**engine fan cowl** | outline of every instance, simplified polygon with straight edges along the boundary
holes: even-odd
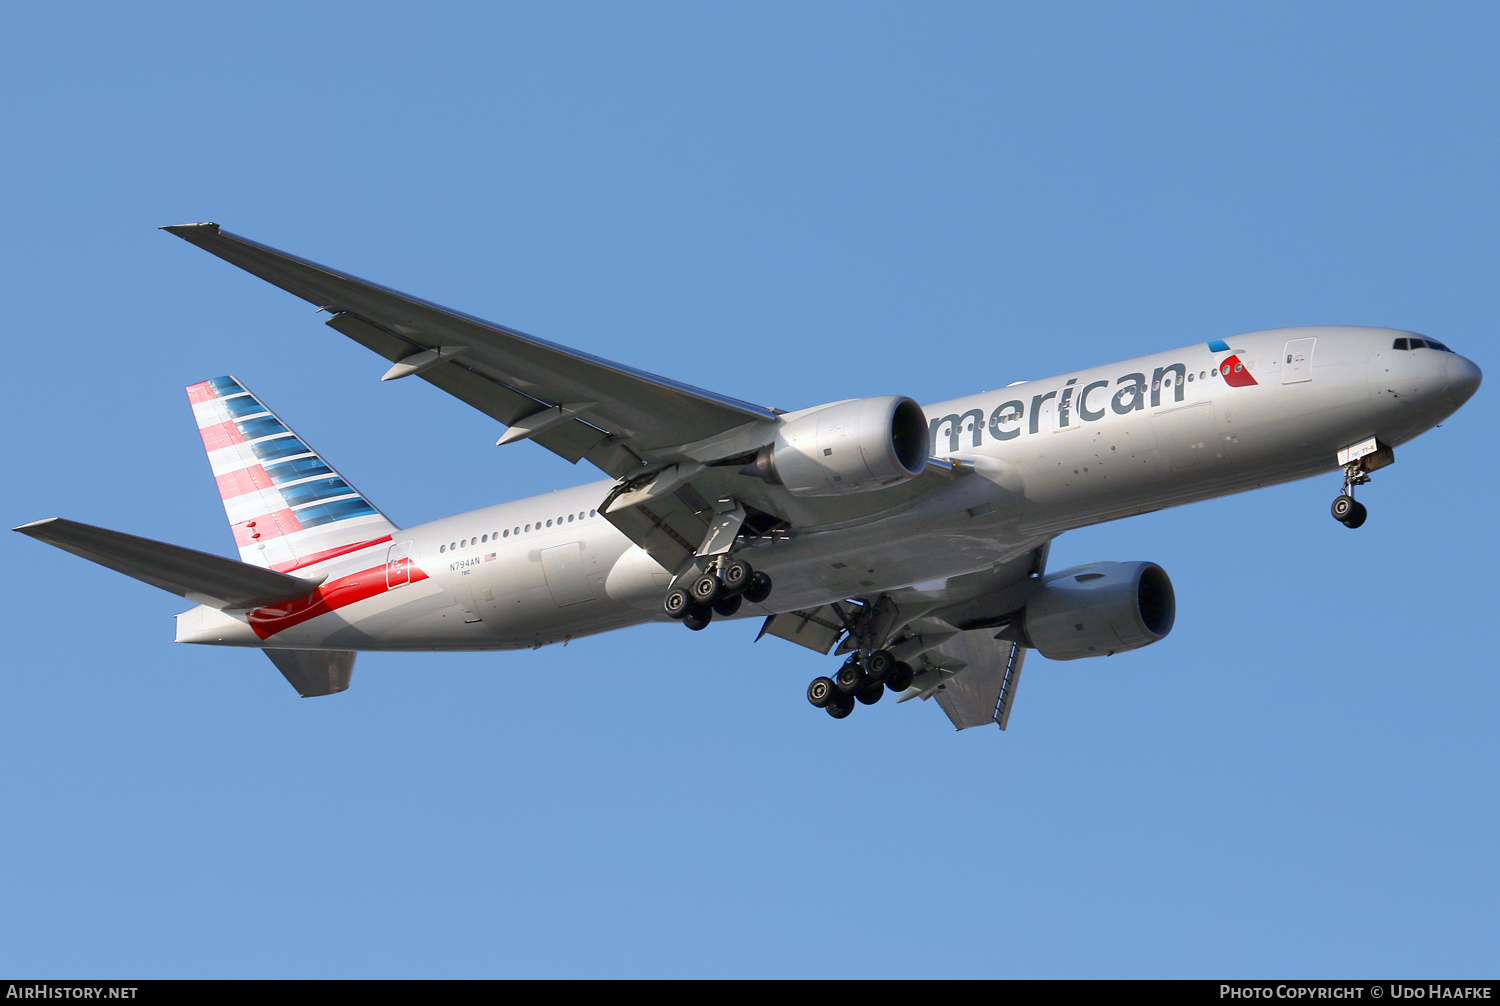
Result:
[[[1106,655],[1134,649],[1159,641],[1171,631],[1175,620],[1175,594],[1169,578],[1160,566],[1151,562],[1117,563],[1100,561],[1046,576],[1041,590],[1025,605],[1024,628],[1031,645],[1049,659],[1064,660]]]
[[[797,496],[836,496],[865,492],[904,482],[922,473],[926,466],[930,450],[929,428],[925,414],[914,400],[899,395],[836,402],[785,418],[774,442],[763,449],[755,465],[762,478],[783,485]]]

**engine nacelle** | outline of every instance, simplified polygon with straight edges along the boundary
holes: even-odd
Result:
[[[929,427],[923,409],[910,398],[891,396],[851,400],[829,404],[784,419],[774,442],[761,450],[755,462],[758,474],[767,481],[783,485],[797,496],[835,496],[865,492],[904,482],[920,474],[926,467],[930,449]]]
[[[1171,631],[1175,618],[1175,593],[1166,572],[1153,562],[1117,563],[1100,561],[1046,576],[1040,590],[1026,605],[1023,625],[1030,644],[1049,659],[1067,660],[1132,650],[1160,640]]]

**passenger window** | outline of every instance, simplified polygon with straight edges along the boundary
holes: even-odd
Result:
[[[444,545],[440,545],[440,550],[439,548],[440,553],[442,553],[446,552],[446,546]]]

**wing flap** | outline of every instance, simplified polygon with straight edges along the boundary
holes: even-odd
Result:
[[[808,648],[822,655],[827,655],[846,631],[845,624],[834,605],[828,604],[817,608],[776,614],[767,618],[757,639],[768,634]]]
[[[305,578],[282,573],[219,556],[60,518],[50,518],[14,528],[19,532],[192,601],[215,608],[251,608],[288,601],[308,595],[324,578]]]
[[[676,573],[695,555],[709,532],[714,516],[714,507],[689,485],[684,485],[673,491],[621,509],[610,509],[610,505],[625,486],[621,485],[601,503],[600,512],[612,524],[666,570]]]
[[[960,633],[929,654],[930,659],[942,653],[944,667],[952,660],[966,665],[938,689],[934,696],[957,730],[997,723],[1002,730],[1006,728],[1026,649],[1012,642],[996,641],[988,629]]]

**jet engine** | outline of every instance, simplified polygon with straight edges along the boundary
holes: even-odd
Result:
[[[782,485],[797,496],[837,496],[865,492],[907,481],[923,472],[929,458],[930,440],[927,418],[919,405],[909,397],[889,396],[851,400],[829,404],[785,417],[773,443],[759,451],[752,470],[767,482]]]
[[[1027,644],[1052,660],[1066,660],[1124,652],[1159,641],[1171,631],[1175,618],[1175,593],[1166,572],[1153,562],[1116,563],[1100,561],[1045,576],[1042,587],[1026,605],[1022,622]]]

